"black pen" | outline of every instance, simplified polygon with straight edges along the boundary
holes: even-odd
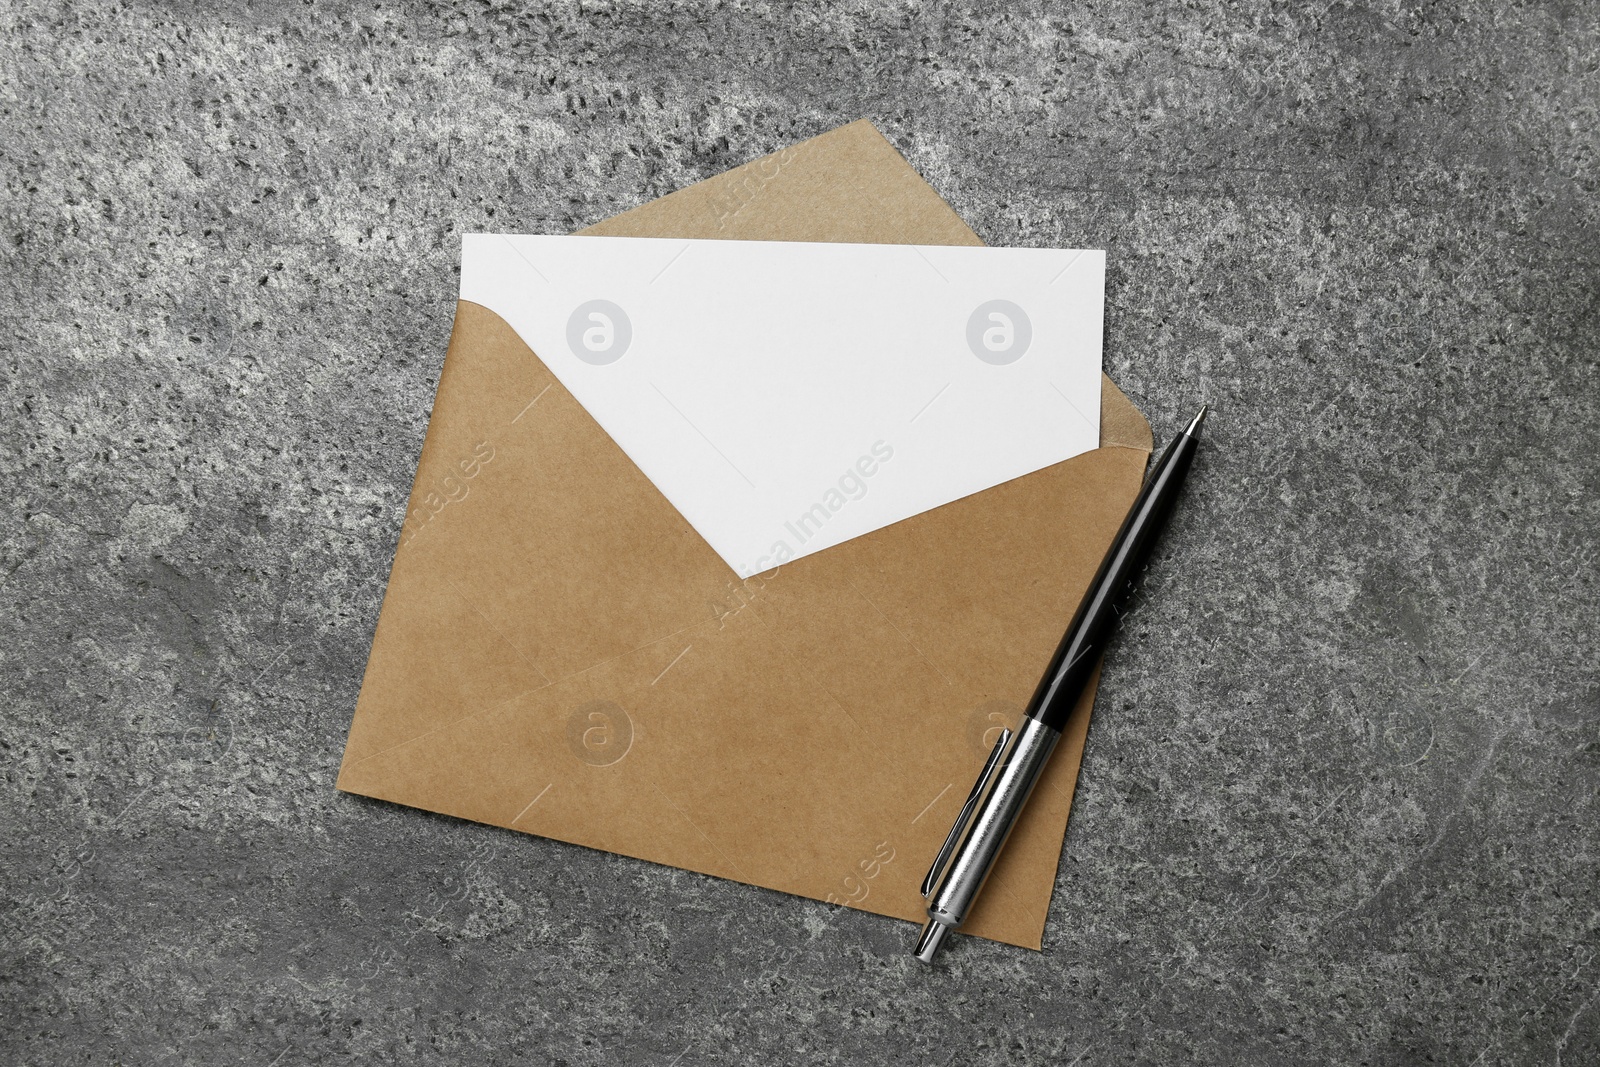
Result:
[[[1056,744],[1067,719],[1081,697],[1139,575],[1165,525],[1194,458],[1206,410],[1204,406],[1188,426],[1167,448],[1155,464],[1100,566],[1026,710],[1018,734],[1003,730],[921,887],[930,915],[913,952],[918,959],[931,963],[947,933],[962,924]]]

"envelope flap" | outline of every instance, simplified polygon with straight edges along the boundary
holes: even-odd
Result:
[[[588,235],[979,246],[983,241],[893,147],[868,120],[863,119],[692,185],[577,232]],[[1108,377],[1102,380],[1100,444],[1152,451],[1149,422]]]
[[[914,244],[979,245],[983,241],[895,150],[869,121],[863,119],[680,190],[577,232],[594,235]]]
[[[1138,409],[1109,377],[1102,375],[1102,388],[1100,438],[1101,447],[1125,447],[1149,453],[1153,450],[1153,436],[1149,423]]]

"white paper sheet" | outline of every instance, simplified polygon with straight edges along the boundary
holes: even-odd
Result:
[[[1040,249],[470,234],[464,238],[460,296],[500,314],[739,577],[750,576],[1093,449],[1099,441],[1104,251]]]

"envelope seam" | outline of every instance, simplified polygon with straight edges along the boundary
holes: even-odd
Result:
[[[802,673],[813,687],[820,691],[850,720],[857,730],[863,729],[859,721],[855,719],[848,709],[826,685],[817,679],[785,642],[776,628],[771,626],[758,614],[756,618],[760,624],[769,628],[772,632],[772,639],[778,643],[791,663]]]
[[[478,615],[497,637],[509,647],[539,676],[547,687],[550,683],[550,678],[512,641],[494,623],[460,588],[448,575],[440,574],[462,601]]]
[[[909,637],[873,601],[858,589],[850,579],[846,576],[845,581],[852,591],[877,612],[880,616],[916,654],[944,683],[947,687],[955,688],[953,683],[938,667],[937,663],[921,651]]]
[[[703,830],[688,814],[682,807],[662,790],[658,784],[652,782],[651,784],[661,798],[671,805],[690,826],[701,836],[703,840],[749,884],[756,885],[761,884],[752,880],[749,874],[745,871],[714,841]]]
[[[630,650],[591,664],[555,679],[550,685],[561,684],[598,668],[625,658],[659,643],[700,628],[708,623],[703,622],[690,625],[651,640]]]

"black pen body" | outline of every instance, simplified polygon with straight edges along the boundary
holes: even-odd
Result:
[[[1140,492],[1102,562],[1024,714],[1059,732],[1084,692],[1157,541],[1193,461],[1203,414],[1177,436],[1154,464]]]
[[[913,952],[919,960],[932,964],[947,933],[962,925],[1061,736],[1062,729],[1093,674],[1100,654],[1164,525],[1192,462],[1205,412],[1205,407],[1157,460],[1095,576],[1016,731],[1004,730],[922,884],[928,917]]]

